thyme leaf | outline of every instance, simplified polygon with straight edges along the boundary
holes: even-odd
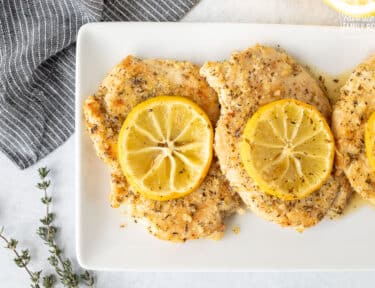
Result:
[[[51,180],[47,179],[50,171],[47,167],[42,167],[38,169],[40,181],[36,186],[38,189],[43,191],[43,195],[41,201],[45,207],[45,213],[44,217],[40,219],[41,225],[37,230],[37,235],[41,238],[48,249],[49,255],[47,263],[51,265],[54,268],[55,274],[50,274],[42,276],[42,270],[38,271],[34,271],[29,268],[31,257],[29,250],[27,249],[18,250],[18,240],[11,238],[7,238],[4,234],[4,227],[0,227],[0,238],[5,244],[5,248],[10,250],[15,255],[14,262],[18,267],[24,269],[29,276],[31,284],[30,288],[53,288],[58,280],[65,288],[77,288],[81,285],[84,285],[88,287],[94,287],[95,282],[95,278],[89,271],[85,270],[81,272],[75,272],[73,269],[71,260],[63,256],[63,251],[58,245],[56,239],[58,228],[54,226],[55,214],[51,212],[52,197],[48,193],[48,188],[50,188]]]

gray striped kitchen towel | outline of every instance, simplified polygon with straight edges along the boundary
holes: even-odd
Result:
[[[89,22],[104,21],[177,21],[189,11],[199,0],[0,0],[0,150],[4,153],[22,169],[30,166],[62,144],[74,132],[74,88],[75,66],[75,43],[77,32],[81,25]]]

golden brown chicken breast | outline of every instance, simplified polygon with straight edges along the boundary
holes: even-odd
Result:
[[[160,202],[148,199],[137,193],[128,184],[121,171],[117,156],[117,140],[119,132],[125,118],[135,105],[149,98],[161,95],[172,96],[181,96],[189,98],[199,105],[208,115],[214,125],[219,115],[219,106],[216,94],[199,74],[199,67],[187,62],[183,62],[168,60],[148,59],[142,60],[133,56],[129,56],[110,71],[95,94],[87,99],[84,106],[84,115],[89,134],[98,156],[111,168],[111,205],[116,208],[123,203],[131,205],[132,216],[145,218],[149,224],[149,231],[158,238],[175,241],[182,241],[200,238],[217,238],[222,235],[224,228],[223,220],[225,216],[234,212],[240,203],[239,197],[231,189],[214,160],[207,177],[197,190],[182,198]]]
[[[370,166],[366,156],[364,140],[365,126],[370,116],[375,110],[375,55],[374,55],[355,69],[344,86],[341,90],[340,97],[334,108],[332,119],[332,124],[334,135],[336,139],[337,154],[336,161],[336,165],[345,172],[354,190],[364,198],[375,204],[375,172]]]
[[[317,191],[306,198],[292,201],[285,201],[262,192],[249,176],[241,163],[239,146],[243,130],[248,120],[259,107],[273,101],[279,100],[283,98],[294,98],[315,106],[328,120],[331,115],[331,107],[328,99],[314,78],[287,54],[268,47],[257,45],[240,53],[233,53],[229,60],[221,62],[208,62],[200,70],[201,75],[205,77],[210,86],[218,93],[221,110],[221,115],[216,128],[215,148],[223,174],[226,176],[234,190],[238,192],[244,202],[257,214],[264,218],[284,226],[289,226],[302,230],[319,222],[327,213],[333,205],[336,211],[340,212],[346,204],[351,194],[351,190],[344,177],[332,175],[328,181]]]

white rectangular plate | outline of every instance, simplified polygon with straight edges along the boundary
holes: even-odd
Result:
[[[92,145],[82,123],[82,103],[86,97],[95,92],[99,84],[110,68],[129,54],[147,58],[169,58],[189,61],[200,64],[208,60],[220,60],[228,58],[233,51],[243,49],[258,43],[281,47],[301,62],[332,74],[337,74],[354,67],[375,51],[375,31],[356,31],[335,27],[242,24],[136,23],[97,23],[84,26],[79,32],[77,51],[76,108],[77,166],[77,209],[76,232],[77,257],[83,267],[91,269],[127,270],[234,271],[267,270],[346,269],[375,269],[375,210],[369,206],[364,206],[337,220],[327,220],[301,234],[289,229],[283,229],[272,223],[267,222],[250,213],[231,217],[225,236],[221,241],[203,240],[191,241],[184,244],[175,244],[155,239],[140,225],[133,224],[123,210],[110,208],[108,200],[109,186],[109,171],[96,156]],[[235,224],[242,230],[237,236],[230,230]],[[119,228],[122,223],[127,224],[124,229]]]

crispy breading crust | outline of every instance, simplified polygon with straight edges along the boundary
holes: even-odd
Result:
[[[180,199],[166,201],[162,202],[150,200],[135,192],[128,184],[121,171],[117,158],[117,140],[119,131],[126,116],[135,105],[149,98],[161,95],[174,95],[187,97],[195,102],[206,112],[213,124],[215,124],[219,115],[219,106],[216,94],[199,74],[199,67],[187,62],[152,59],[142,60],[129,55],[107,75],[95,95],[88,97],[84,106],[84,115],[87,128],[98,156],[111,168],[111,192],[110,199],[112,207],[117,207],[124,203],[131,205],[132,216],[145,218],[149,224],[149,231],[157,237],[164,240],[179,241],[201,238],[216,238],[222,234],[224,230],[223,218],[236,210],[241,202],[238,195],[230,189],[215,160],[207,176],[198,189],[189,195]]]
[[[327,119],[331,116],[331,109],[329,101],[317,82],[313,77],[287,54],[268,47],[257,45],[242,52],[234,53],[228,61],[218,62],[208,62],[201,69],[200,73],[215,90],[218,94],[221,107],[221,115],[216,128],[215,148],[223,174],[227,177],[233,189],[239,193],[243,201],[257,214],[266,219],[277,223],[282,226],[290,226],[300,231],[317,223],[325,216],[334,202],[337,206],[343,205],[344,199],[348,199],[352,191],[346,186],[341,184],[346,179],[334,180],[344,176],[331,176],[320,190],[303,199],[292,201],[285,201],[267,194],[260,190],[246,172],[240,158],[239,145],[246,122],[259,107],[273,101],[285,98],[294,98],[310,104],[316,106]],[[340,190],[340,199],[337,197]]]
[[[375,112],[375,55],[357,67],[341,90],[340,97],[334,108],[332,119],[332,124],[334,135],[336,139],[337,155],[336,167],[343,169],[351,184],[355,191],[359,193],[364,198],[375,204],[375,172],[370,166],[366,156],[364,140],[364,136],[365,126],[372,112]]]

